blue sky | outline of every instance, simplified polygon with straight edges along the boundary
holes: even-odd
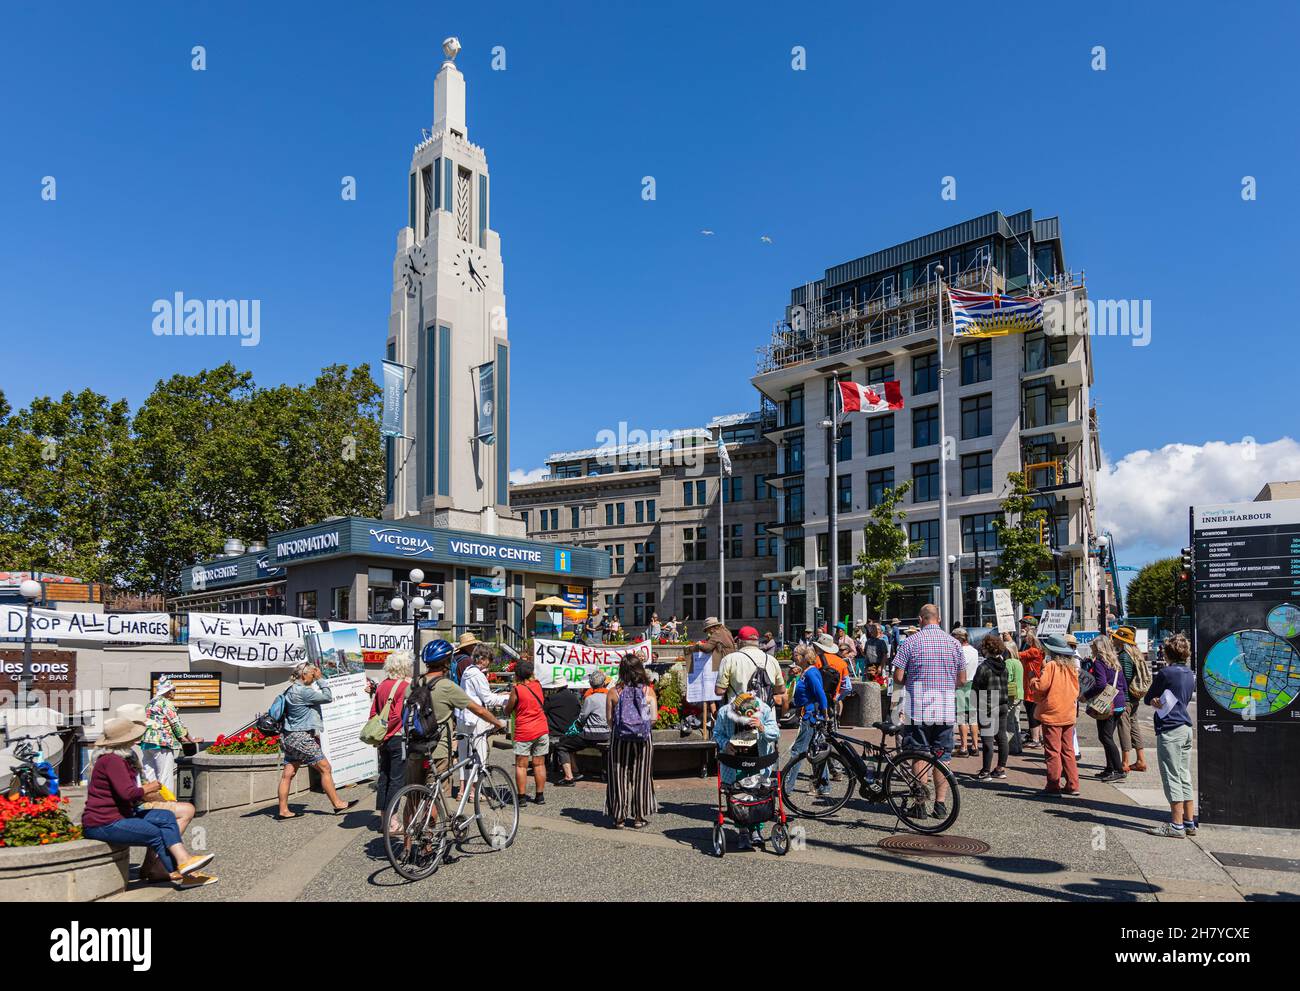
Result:
[[[513,466],[534,469],[551,450],[585,446],[621,419],[645,428],[692,425],[757,403],[747,379],[791,288],[832,264],[995,209],[1061,216],[1069,267],[1085,270],[1092,295],[1152,300],[1152,344],[1138,349],[1125,339],[1094,340],[1103,445],[1112,461],[1170,444],[1277,442],[1295,429],[1290,294],[1297,211],[1294,14],[1276,5],[1072,5],[652,4],[479,4],[454,15],[409,4],[263,3],[13,6],[0,45],[4,154],[0,156],[0,386],[13,404],[83,386],[138,403],[162,376],[234,360],[266,384],[310,380],[323,363],[377,361],[384,341],[396,231],[405,222],[407,165],[422,126],[429,126],[442,37],[458,34],[469,94],[469,139],[485,147],[493,175],[493,225],[502,235],[513,358]],[[191,297],[262,299],[262,343],[253,349],[229,339],[165,339],[150,334],[152,300],[180,291]],[[1231,460],[1214,498],[1251,498],[1272,463],[1237,473]],[[357,201],[339,198],[343,175],[357,177]],[[207,71],[190,70],[192,46],[206,46]],[[1242,202],[1242,176],[1257,178],[1258,201]],[[41,178],[56,177],[58,200],[41,201]],[[490,49],[505,46],[506,71],[490,71]],[[957,201],[940,199],[941,178],[956,177]],[[656,177],[657,200],[640,199],[643,175]],[[792,46],[805,46],[807,70],[791,70]],[[1091,69],[1094,45],[1106,47],[1106,71]],[[1133,533],[1156,549],[1169,539]]]

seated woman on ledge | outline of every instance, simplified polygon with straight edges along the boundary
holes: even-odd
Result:
[[[217,879],[199,872],[214,858],[212,854],[195,856],[184,846],[175,814],[167,809],[145,809],[142,805],[158,797],[162,783],[155,781],[140,784],[138,780],[139,766],[132,747],[143,735],[145,726],[127,719],[111,719],[105,722],[103,735],[94,745],[102,751],[92,769],[82,821],[84,837],[118,845],[149,847],[152,856],[167,870],[168,879],[179,889],[188,889],[216,883]]]

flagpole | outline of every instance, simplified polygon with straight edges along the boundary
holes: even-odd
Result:
[[[828,521],[829,609],[827,614],[830,618],[827,631],[835,630],[838,620],[838,441],[839,395],[840,391],[838,378],[833,376],[831,380],[833,388],[831,417],[829,421],[830,437],[830,473]]]
[[[725,504],[723,489],[724,483],[721,431],[719,427],[719,441],[720,449],[718,453],[719,479],[719,508],[720,522],[719,587],[720,599],[719,618],[724,627],[726,623],[726,595],[725,572],[726,545]]]
[[[942,264],[935,266],[938,282],[937,317],[938,361],[938,413],[941,444],[940,468],[939,547],[938,552],[939,574],[939,607],[943,623],[951,625],[951,618],[949,614],[948,546],[947,464],[948,454],[945,421],[943,308],[944,283],[943,278],[944,270]]]

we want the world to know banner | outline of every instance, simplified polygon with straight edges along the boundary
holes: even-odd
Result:
[[[323,629],[318,621],[280,615],[222,614],[191,612],[189,616],[189,656],[191,661],[218,661],[238,666],[257,667],[291,666],[306,658],[303,638],[308,634],[319,634]]]
[[[32,635],[35,640],[82,640],[104,642],[168,643],[172,640],[168,613],[99,613],[33,608],[32,613]],[[0,637],[20,639],[26,635],[26,607],[0,605]]]
[[[612,682],[617,682],[620,660],[628,651],[637,654],[646,665],[652,660],[651,644],[646,640],[615,646],[584,646],[561,640],[536,639],[534,643],[534,655],[535,675],[543,687],[573,686],[586,688],[588,675],[597,668],[603,670]]]

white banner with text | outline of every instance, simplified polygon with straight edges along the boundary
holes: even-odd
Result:
[[[189,616],[188,640],[190,661],[217,661],[243,667],[270,667],[291,666],[307,658],[303,641],[306,635],[321,632],[321,624],[315,620],[280,615],[222,614],[191,612]]]
[[[631,652],[636,653],[646,665],[652,660],[651,644],[647,639],[624,645],[585,646],[559,640],[536,639],[534,643],[535,676],[543,687],[567,686],[586,687],[588,674],[595,669],[602,669],[613,683],[617,681],[620,661],[624,654]]]

